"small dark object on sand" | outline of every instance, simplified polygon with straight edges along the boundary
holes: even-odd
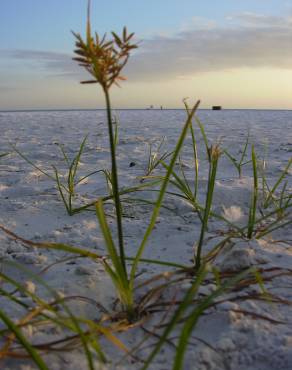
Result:
[[[137,164],[135,162],[130,162],[129,167],[133,167]]]

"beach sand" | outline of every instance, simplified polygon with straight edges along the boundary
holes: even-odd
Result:
[[[64,175],[66,166],[58,144],[63,144],[70,158],[75,154],[84,136],[89,134],[80,165],[81,175],[100,169],[110,168],[106,121],[104,111],[67,111],[61,112],[13,112],[0,114],[1,152],[11,152],[0,161],[0,224],[22,237],[36,242],[45,241],[63,243],[89,249],[102,256],[106,253],[103,239],[94,212],[84,212],[71,216],[67,214],[53,181],[38,171],[12,150],[10,143],[14,145],[33,162],[53,175],[52,165],[56,165]],[[225,294],[217,298],[221,302],[206,310],[195,327],[185,358],[184,368],[200,370],[292,370],[292,242],[291,225],[257,240],[233,239],[228,248],[222,250],[214,264],[220,271],[239,271],[253,265],[263,272],[264,278],[280,275],[264,282],[266,291],[283,300],[256,299],[262,288],[256,283],[238,291]],[[259,161],[266,160],[266,177],[273,185],[291,157],[292,147],[292,111],[199,111],[199,115],[211,143],[218,143],[238,158],[250,129],[250,140],[255,146]],[[39,276],[59,293],[66,296],[85,296],[98,302],[112,311],[116,293],[101,264],[86,258],[73,259],[54,264],[71,255],[67,253],[30,247],[1,232],[0,241],[1,270],[26,284],[33,279],[11,266],[6,266],[5,261],[18,262],[36,274],[52,263],[53,265]],[[150,143],[155,146],[165,136],[164,150],[172,151],[185,119],[185,111],[115,111],[119,119],[119,141],[117,152],[120,186],[132,186],[140,183],[138,177],[145,173]],[[194,246],[199,237],[200,221],[189,204],[177,197],[167,196],[157,224],[145,250],[144,257],[189,265],[194,253]],[[219,164],[212,210],[241,225],[246,225],[253,181],[251,163],[243,167],[243,174],[240,179],[235,168],[226,156],[222,156]],[[126,252],[130,256],[134,255],[150,219],[152,206],[136,202],[123,204]],[[82,349],[65,352],[53,352],[43,356],[50,370],[79,370],[87,368],[86,358]],[[107,194],[106,181],[100,172],[80,183],[75,203],[89,202]],[[110,362],[101,369],[140,369],[143,363],[129,357],[119,363],[125,354],[102,337],[101,344]],[[205,196],[208,172],[208,165],[202,139],[196,127],[199,150],[199,199],[202,204]],[[95,304],[74,299],[69,305],[74,313],[97,321],[102,314]],[[172,368],[175,350],[169,343],[164,346],[149,368],[159,370]],[[43,329],[32,329],[25,334],[34,344],[59,339],[60,333]],[[188,136],[182,152],[182,163],[192,185],[194,176],[191,140]],[[223,236],[218,233],[224,227],[222,222],[211,218],[206,238],[215,237],[203,246],[203,255]],[[118,335],[129,349],[136,345],[145,335],[145,331],[138,327]],[[0,369],[36,369],[30,360],[0,359]],[[141,264],[137,281],[141,282],[160,272],[171,269],[151,264]],[[169,300],[182,295],[191,283],[185,281],[173,289],[167,290],[161,299]],[[0,306],[16,319],[21,315],[21,311],[0,295]],[[216,287],[213,282],[205,282],[199,292],[201,297],[211,293]],[[50,293],[35,282],[31,288],[42,297],[48,298]],[[134,196],[152,201],[156,199],[158,193],[145,191]],[[145,327],[150,328],[160,320],[162,313],[156,313],[146,321]],[[115,229],[112,205],[107,205],[106,210],[111,228]],[[136,355],[144,358],[152,347],[146,347]],[[286,191],[291,194],[291,167]],[[178,325],[170,337],[175,338],[182,328]],[[158,339],[150,335],[147,344],[155,343]],[[29,302],[30,298],[23,296],[22,301]]]

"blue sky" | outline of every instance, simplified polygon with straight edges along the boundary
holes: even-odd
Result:
[[[92,24],[100,33],[120,29],[125,25],[139,35],[150,35],[159,32],[173,32],[191,21],[192,17],[200,17],[217,21],[221,23],[226,23],[226,16],[248,12],[276,16],[280,16],[291,10],[292,3],[283,0],[172,0],[92,0]],[[1,0],[0,33],[6,37],[0,37],[0,49],[13,48],[22,48],[46,50],[72,50],[72,37],[70,30],[83,31],[85,26],[86,6],[87,0]]]
[[[129,80],[127,87],[114,92],[114,98],[117,106],[141,107],[162,102],[169,107],[179,106],[185,92],[200,96],[207,104],[220,96],[218,82],[226,81],[223,100],[231,107],[250,107],[252,99],[246,99],[249,92],[246,85],[237,90],[243,90],[242,97],[238,91],[235,100],[233,90],[250,76],[250,82],[255,81],[255,76],[266,83],[267,76],[271,76],[271,89],[282,91],[283,103],[279,97],[273,102],[272,94],[267,96],[267,102],[256,99],[258,107],[292,108],[285,96],[289,90],[292,66],[291,62],[292,38],[292,0],[206,0],[202,1],[190,0],[110,0],[104,1],[92,0],[92,27],[101,33],[112,30],[119,31],[125,24],[130,31],[135,31],[137,39],[141,42],[139,51],[127,69]],[[74,40],[70,30],[84,33],[86,18],[86,0],[2,0],[0,16],[0,103],[0,109],[92,107],[102,105],[102,97],[98,94],[96,102],[92,97],[92,88],[87,91],[76,84],[83,74],[71,61]],[[169,84],[176,87],[176,93],[169,94]],[[195,84],[199,87],[196,91],[190,88]],[[256,96],[260,93],[257,81]],[[218,48],[214,43],[214,39],[218,39]],[[271,73],[277,74],[280,78],[272,77]],[[168,101],[164,94],[170,95]],[[145,92],[144,100],[141,91]]]

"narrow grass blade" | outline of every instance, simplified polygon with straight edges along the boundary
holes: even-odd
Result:
[[[285,177],[286,177],[290,167],[292,164],[292,158],[291,158],[288,163],[287,165],[281,174],[271,190],[269,190],[269,193],[267,198],[264,204],[264,208],[267,208],[269,204],[269,203],[277,189]]]
[[[197,247],[197,250],[195,260],[195,269],[199,269],[201,262],[201,256],[205,233],[207,229],[208,225],[208,221],[210,216],[213,199],[213,196],[215,185],[217,171],[218,161],[221,154],[220,148],[216,146],[209,149],[210,157],[208,183],[205,206],[203,213],[203,221],[201,227],[200,235]]]
[[[74,179],[76,175],[79,163],[80,163],[80,159],[84,151],[85,146],[88,136],[89,135],[86,135],[80,145],[79,150],[75,158],[73,159],[72,164],[72,169],[71,167],[72,173],[72,178]]]
[[[9,317],[4,311],[0,309],[0,317],[1,319],[15,336],[23,347],[24,348],[25,348],[31,358],[35,363],[40,370],[49,370],[42,358],[38,353],[31,345],[27,340],[18,327]]]
[[[202,282],[206,276],[207,270],[205,266],[202,266],[196,277],[194,282],[189,289],[185,295],[182,302],[177,309],[171,319],[167,326],[162,334],[157,344],[145,362],[145,363],[141,370],[146,370],[149,366],[155,357],[159,352],[167,339],[169,335],[175,326],[182,317],[182,316],[185,311],[190,305]]]
[[[21,157],[28,163],[33,167],[39,171],[41,173],[52,180],[55,181],[55,180],[54,176],[51,175],[47,172],[42,169],[36,165],[32,161],[16,148],[16,146],[11,144],[11,146],[16,153]]]
[[[48,291],[56,300],[62,307],[69,317],[71,321],[71,324],[63,319],[63,324],[69,329],[78,334],[82,343],[87,360],[89,369],[94,370],[95,368],[92,355],[90,351],[87,337],[80,325],[78,317],[76,317],[65,303],[64,298],[60,298],[56,291],[49,286],[45,281],[22,265],[11,262],[6,261],[6,264],[16,268],[23,272],[33,280],[35,281]],[[50,310],[50,305],[47,303],[41,300],[41,304],[42,304]],[[54,310],[54,311],[58,317],[58,310]],[[104,354],[101,358],[101,360],[105,359]],[[101,349],[98,353],[102,353]],[[54,319],[51,320],[54,321]]]
[[[11,153],[7,152],[4,152],[6,153],[1,153],[0,156],[0,158],[2,158],[8,155],[9,154]]]
[[[59,144],[59,147],[63,156],[64,159],[69,169],[70,165],[70,162],[66,152],[65,151],[64,146],[63,144]]]
[[[63,192],[63,188],[60,180],[59,175],[57,168],[53,166],[53,167],[55,174],[55,179],[57,186],[58,190],[64,205],[68,214],[71,215],[72,215],[72,204],[71,202],[69,190],[66,189],[66,190],[68,193],[69,201],[67,202],[66,198]]]
[[[194,195],[195,201],[197,198],[198,189],[199,171],[199,162],[198,158],[197,145],[196,138],[194,132],[193,124],[191,124],[190,127],[191,134],[192,140],[193,152],[195,171],[195,175],[194,182],[195,184]]]
[[[198,320],[202,314],[210,305],[216,298],[234,286],[241,280],[249,274],[253,269],[248,269],[230,280],[222,285],[201,302],[190,314],[183,327],[178,343],[175,357],[172,369],[175,370],[179,370],[183,369],[183,362],[185,353],[188,343],[189,339],[196,324]],[[184,304],[183,311],[189,306]],[[190,287],[190,292],[192,289]]]
[[[111,260],[115,268],[117,274],[127,280],[127,276],[124,272],[124,270],[121,263],[120,257],[117,252],[116,247],[112,238],[111,232],[107,223],[102,203],[102,201],[98,201],[96,204],[96,212],[99,222],[105,241],[108,252]]]
[[[169,168],[163,181],[158,197],[156,205],[153,211],[150,223],[145,233],[142,241],[139,247],[134,261],[131,269],[130,276],[130,286],[132,289],[134,282],[135,276],[139,262],[149,237],[155,225],[156,220],[159,214],[160,209],[167,187],[172,171],[177,159],[185,138],[193,117],[201,101],[198,101],[194,106],[192,110],[189,114],[180,136],[177,143],[170,162]]]
[[[254,231],[254,228],[256,221],[257,202],[258,196],[258,183],[257,164],[257,160],[255,152],[254,146],[252,146],[252,155],[253,175],[253,179],[254,183],[252,199],[249,212],[248,227],[248,231],[247,236],[250,240],[251,239]]]
[[[203,139],[204,142],[207,155],[207,157],[210,163],[211,160],[209,148],[210,148],[207,136],[205,132],[205,130],[204,126],[201,122],[197,116],[195,116],[195,119],[200,129]]]

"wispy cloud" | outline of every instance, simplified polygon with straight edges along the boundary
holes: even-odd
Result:
[[[5,85],[1,85],[0,83],[0,94],[5,94],[9,92],[19,91],[20,87]]]
[[[292,15],[284,17],[267,15],[258,14],[250,12],[243,12],[243,13],[227,17],[228,20],[233,21],[239,21],[242,25],[256,27],[260,27],[264,26],[264,27],[268,26],[273,28],[278,27],[282,28],[285,27],[292,27]]]
[[[25,67],[29,69],[33,72],[31,68],[35,68],[39,69],[43,71],[47,74],[67,76],[69,77],[78,75],[80,72],[80,70],[76,64],[72,59],[72,55],[65,53],[47,51],[31,50],[26,49],[24,50],[12,50],[0,51],[0,58],[10,58],[15,61],[25,63]]]
[[[163,78],[176,77],[204,72],[225,70],[246,67],[271,67],[292,69],[292,17],[270,17],[246,13],[232,18],[230,25],[190,30],[178,33],[175,37],[159,37],[144,41],[142,51],[133,58],[130,68],[131,73],[137,78],[146,78],[151,75],[156,78]]]
[[[229,22],[223,27],[211,22],[203,25],[198,22],[193,28],[189,27],[185,30],[170,36],[159,36],[144,40],[141,44],[139,50],[131,59],[126,72],[129,79],[136,81],[147,81],[161,79],[179,78],[200,73],[248,67],[270,67],[292,69],[292,16],[280,17],[267,16],[249,13],[244,13],[228,18]],[[72,55],[63,53],[29,50],[15,50],[9,52],[9,57],[18,60],[25,60],[35,66],[41,67],[47,74],[67,77],[84,78],[82,71],[71,59]]]

